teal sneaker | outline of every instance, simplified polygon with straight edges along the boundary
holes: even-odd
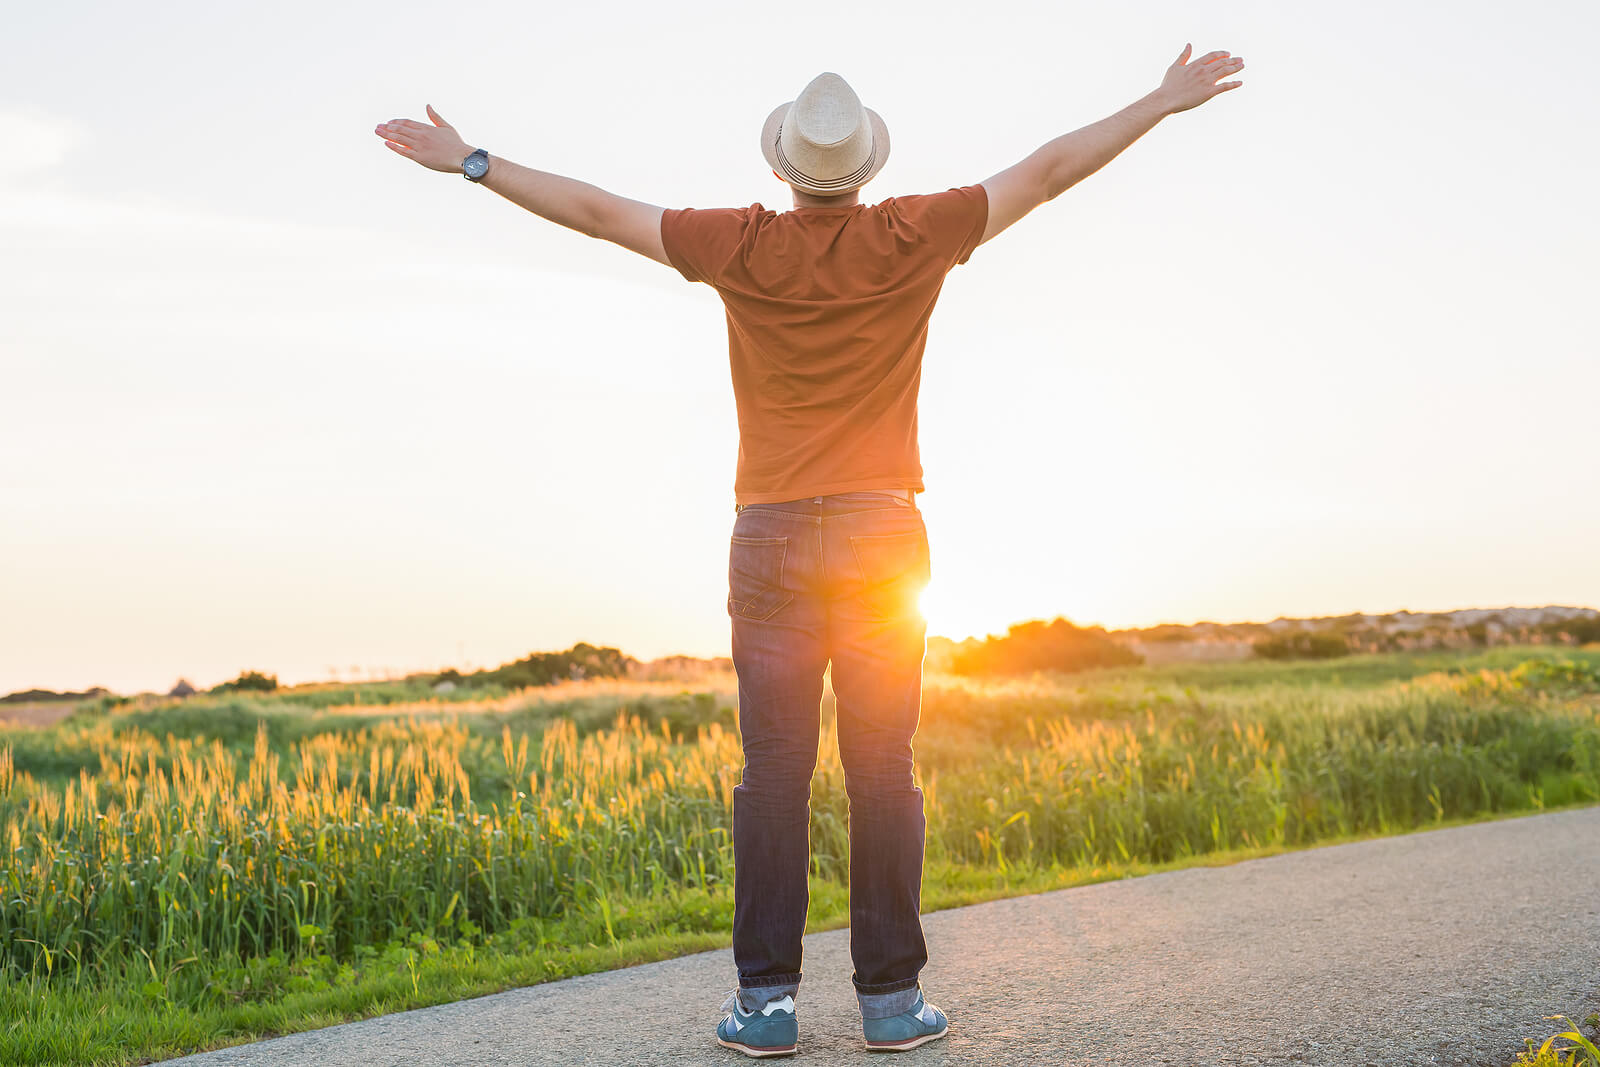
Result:
[[[718,1025],[716,1035],[719,1044],[752,1057],[774,1057],[791,1055],[797,1052],[798,1025],[793,997],[789,994],[771,1001],[755,1012],[745,1012],[739,1000],[738,990],[734,990],[722,1005],[722,1011],[729,1013]]]
[[[943,1012],[926,1002],[919,989],[917,1000],[907,1011],[886,1018],[862,1019],[867,1050],[891,1052],[911,1049],[946,1036],[948,1032],[948,1021]]]

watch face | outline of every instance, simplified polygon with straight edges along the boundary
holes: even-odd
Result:
[[[472,156],[467,159],[464,165],[467,173],[474,176],[480,176],[486,172],[487,168],[487,161],[480,156]]]

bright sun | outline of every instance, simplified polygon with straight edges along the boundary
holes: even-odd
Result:
[[[966,634],[976,617],[968,605],[951,602],[947,587],[941,587],[936,581],[925,587],[919,598],[919,608],[928,625],[928,633],[944,636]]]
[[[992,587],[984,583],[963,585],[960,581],[947,580],[942,583],[936,579],[925,587],[919,598],[919,608],[927,624],[927,634],[959,640],[1005,632],[1008,625],[1016,618],[1015,605],[1008,605]]]

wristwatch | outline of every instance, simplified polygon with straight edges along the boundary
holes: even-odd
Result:
[[[469,181],[478,182],[487,174],[489,163],[488,153],[483,148],[475,148],[462,162],[463,176]]]

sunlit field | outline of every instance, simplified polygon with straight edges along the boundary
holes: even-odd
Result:
[[[727,943],[732,904],[731,794],[742,765],[731,675],[693,683],[577,682],[450,703],[403,683],[302,687],[271,694],[88,706],[50,728],[0,730],[0,1062],[130,1062]],[[928,827],[925,903],[930,908],[1140,872],[1162,864],[1204,862],[1481,816],[1600,801],[1600,651],[1522,647],[1478,652],[1131,668],[985,682],[929,676],[917,749]],[[840,925],[847,916],[848,803],[828,706],[812,800],[813,928]]]

